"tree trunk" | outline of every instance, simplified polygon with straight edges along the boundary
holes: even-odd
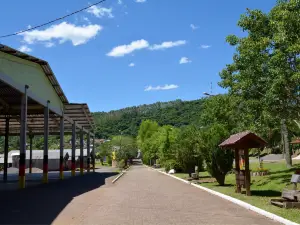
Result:
[[[280,146],[282,150],[282,151],[283,158],[287,158],[285,156],[285,149],[284,142],[284,138],[282,130],[282,124],[281,127],[281,146]]]
[[[283,145],[284,149],[283,147],[285,153],[285,157],[287,168],[291,168],[292,166],[292,162],[289,146],[288,131],[286,123],[286,121],[287,120],[283,119],[281,121],[281,130],[283,141]]]
[[[216,176],[215,177],[220,186],[224,186],[225,182],[225,174],[220,174]]]

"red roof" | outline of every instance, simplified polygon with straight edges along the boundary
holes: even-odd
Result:
[[[294,144],[300,144],[300,139],[297,139],[291,142],[289,143]]]
[[[263,147],[268,143],[255,134],[249,131],[243,131],[245,132],[238,133],[230,136],[229,138],[219,145],[220,147],[229,148],[238,148],[242,149],[247,148],[259,148]]]

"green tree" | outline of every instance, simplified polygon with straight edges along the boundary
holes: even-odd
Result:
[[[118,162],[124,159],[125,165],[127,165],[127,161],[132,159],[136,157],[137,155],[138,150],[136,142],[136,139],[130,136],[120,136],[122,135],[113,137],[110,143],[110,145],[112,148],[116,153],[116,159]]]
[[[150,120],[146,120],[142,122],[139,129],[137,139],[137,143],[139,148],[142,152],[143,156],[143,161],[147,163],[151,161],[149,160],[156,159],[156,153],[157,149],[155,149],[154,144],[150,140],[152,136],[153,135],[158,131],[159,127],[158,123]]]
[[[233,155],[234,157],[233,151],[229,150],[220,149],[219,144],[226,139],[229,135],[227,128],[223,125],[219,124],[215,124],[207,129],[202,131],[201,137],[202,141],[202,145],[201,146],[204,153],[205,160],[206,162],[207,170],[217,181],[222,187],[225,183],[225,177],[228,172],[232,169],[233,161]]]
[[[185,172],[189,173],[189,177],[195,170],[195,166],[198,166],[199,170],[203,169],[203,155],[200,148],[199,129],[198,129],[194,126],[186,126],[188,127],[183,127],[180,131],[177,137],[176,144],[176,158],[177,162],[179,162],[184,171]]]
[[[287,123],[294,118],[299,110],[300,104],[299,88],[300,78],[299,66],[300,62],[300,38],[299,34],[300,28],[300,19],[299,15],[300,9],[300,0],[282,0],[267,14],[259,10],[251,10],[247,9],[247,13],[242,16],[238,24],[248,35],[242,38],[232,35],[228,36],[227,40],[231,45],[236,47],[236,52],[233,58],[234,62],[226,67],[220,74],[222,80],[220,84],[223,88],[228,88],[230,94],[241,97],[246,102],[250,100],[259,102],[260,106],[257,110],[262,114],[263,112],[281,121],[281,131],[283,139],[286,162],[289,168],[292,164],[289,146],[289,141]]]
[[[112,152],[112,144],[109,140],[109,142],[106,142],[96,147],[97,152],[96,154],[96,158],[100,160],[103,165],[103,161],[104,157],[111,158]],[[109,161],[108,159],[107,161]]]

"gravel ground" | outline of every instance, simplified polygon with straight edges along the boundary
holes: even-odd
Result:
[[[262,160],[267,161],[276,161],[283,160],[284,158],[283,154],[268,154],[270,155],[265,155],[267,156],[262,157]]]
[[[300,160],[300,155],[299,155],[296,157],[292,159],[299,160]]]

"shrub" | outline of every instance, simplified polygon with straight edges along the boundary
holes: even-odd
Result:
[[[182,170],[182,169],[180,165],[176,160],[171,159],[169,160],[168,160],[163,164],[166,172],[167,172],[172,169],[173,169],[177,172],[183,171]]]
[[[120,160],[118,163],[118,167],[121,169],[125,168],[125,163],[124,159]]]
[[[111,157],[107,157],[107,161],[106,161],[108,165],[112,165],[112,158]]]
[[[228,172],[232,170],[233,160],[233,151],[229,150],[224,150],[219,148],[215,148],[211,153],[211,155],[210,160],[206,160],[207,165],[207,169],[210,174],[214,177],[221,186],[223,186],[225,182],[225,177]]]

